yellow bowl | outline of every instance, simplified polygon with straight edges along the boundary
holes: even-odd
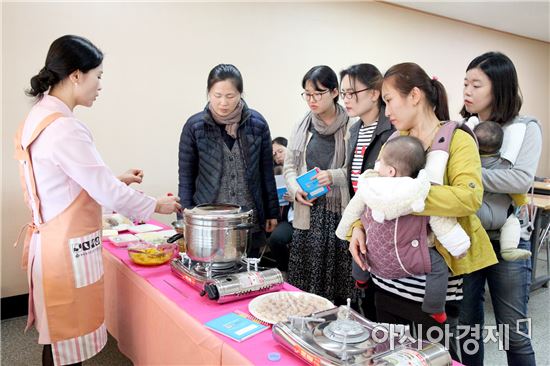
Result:
[[[139,243],[128,247],[128,253],[131,260],[135,263],[140,265],[149,266],[161,265],[169,261],[173,256],[178,245],[167,243],[158,245],[141,242]]]

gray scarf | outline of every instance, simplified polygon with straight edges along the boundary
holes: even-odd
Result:
[[[293,138],[290,143],[289,148],[293,153],[295,160],[294,162],[297,172],[301,171],[302,165],[304,161],[304,157],[308,133],[311,124],[320,135],[334,135],[335,145],[334,156],[329,169],[339,169],[345,164],[345,144],[344,139],[349,118],[343,107],[336,103],[336,120],[330,125],[325,124],[316,114],[310,112],[304,118],[295,128],[292,134]],[[341,209],[341,195],[339,189],[332,189],[326,196],[329,210],[340,213]]]
[[[216,123],[221,125],[225,125],[225,129],[228,134],[235,139],[237,138],[237,132],[242,115],[242,111],[244,106],[243,100],[241,99],[235,110],[228,115],[223,117],[217,114],[212,107],[210,102],[208,105],[208,108],[211,113],[213,119]]]

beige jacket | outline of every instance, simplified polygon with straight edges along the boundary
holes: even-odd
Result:
[[[348,161],[349,151],[348,141],[350,136],[349,129],[353,124],[354,120],[349,118],[344,138],[345,150],[346,159],[343,166],[337,169],[328,169],[333,179],[332,189],[339,189],[342,197],[341,208],[342,213],[350,199],[348,184],[347,167],[351,162]],[[284,163],[283,173],[289,193],[294,199],[300,187],[296,180],[297,177],[307,172],[306,155],[302,161],[300,171],[298,171],[294,163],[294,153],[288,148]],[[310,207],[294,201],[294,215],[293,228],[304,230],[309,230],[310,226]],[[308,131],[306,147],[313,135]],[[290,140],[294,138],[291,135]],[[291,145],[289,140],[289,146]]]

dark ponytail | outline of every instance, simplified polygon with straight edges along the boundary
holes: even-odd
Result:
[[[40,71],[37,75],[33,76],[30,81],[31,87],[27,92],[27,95],[41,98],[42,95],[52,86],[59,82],[59,77],[51,71],[45,67],[40,70]]]
[[[30,83],[31,87],[26,92],[27,96],[32,96],[41,99],[46,91],[60,82],[77,70],[85,73],[99,66],[103,60],[103,53],[94,45],[88,40],[80,36],[66,35],[55,40],[50,47],[46,59],[45,66],[41,69],[39,73],[31,78]]]
[[[433,90],[430,96],[432,106],[436,107],[434,111],[437,117],[441,121],[449,121],[450,117],[448,105],[448,101],[446,91],[443,85],[440,81],[435,78],[431,79]]]
[[[418,65],[414,63],[402,63],[393,66],[384,74],[384,82],[392,82],[396,89],[404,96],[408,95],[415,86],[424,92],[428,106],[432,108],[437,118],[442,121],[446,121],[450,119],[447,96],[445,89],[442,83],[435,78],[430,78],[424,70]]]

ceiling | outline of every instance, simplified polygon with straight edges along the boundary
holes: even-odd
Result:
[[[479,2],[467,1],[426,1],[422,2],[410,1],[399,1],[389,0],[385,2],[461,21],[542,41],[550,42],[550,0],[534,1],[485,1]]]

